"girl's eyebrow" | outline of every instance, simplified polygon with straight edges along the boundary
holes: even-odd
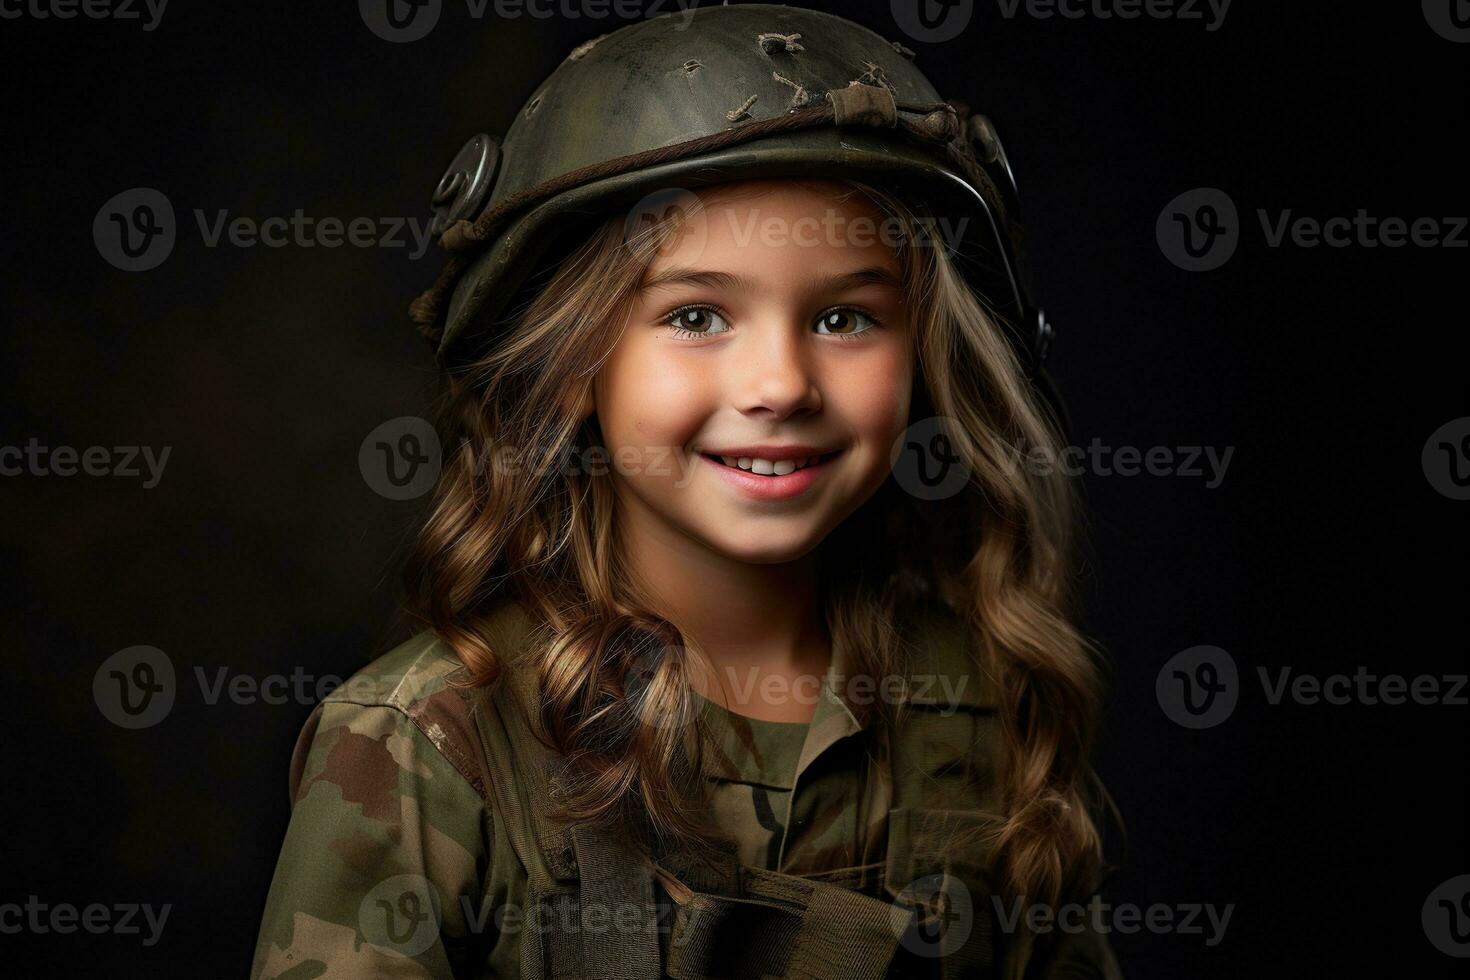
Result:
[[[699,286],[735,292],[755,292],[757,287],[749,279],[737,273],[681,267],[672,267],[647,278],[639,288],[640,292],[675,286]],[[883,267],[873,266],[812,281],[817,289],[840,291],[870,285],[880,286],[901,292],[901,281],[897,275]]]
[[[753,287],[747,278],[739,274],[710,270],[701,270],[685,267],[672,267],[661,272],[645,278],[640,288],[640,292],[682,285],[699,286],[730,291],[748,291]]]

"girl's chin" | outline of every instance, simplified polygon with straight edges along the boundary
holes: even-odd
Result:
[[[728,559],[753,564],[778,564],[796,561],[811,552],[820,542],[823,536],[819,529],[812,527],[776,529],[763,522],[733,513],[722,519],[716,517],[704,539],[707,547]]]

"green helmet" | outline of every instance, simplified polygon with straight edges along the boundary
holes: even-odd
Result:
[[[554,245],[614,209],[634,209],[661,193],[748,177],[852,177],[896,193],[959,230],[946,243],[979,293],[1011,325],[1013,346],[1030,376],[1057,402],[1041,368],[1053,331],[1020,278],[1015,182],[992,123],[960,102],[944,102],[913,62],[913,52],[841,17],[782,5],[746,4],[695,8],[646,20],[581,44],[540,84],[517,114],[503,141],[479,133],[465,144],[434,191],[434,232],[451,256],[434,287],[415,300],[410,313],[448,366],[483,345]]]

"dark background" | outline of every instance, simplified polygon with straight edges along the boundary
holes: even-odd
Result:
[[[1115,674],[1097,761],[1127,820],[1132,844],[1108,896],[1113,902],[1235,905],[1223,943],[1207,948],[1202,935],[1114,935],[1129,977],[1354,976],[1386,953],[1399,976],[1450,977],[1464,968],[1427,942],[1419,912],[1432,888],[1470,868],[1465,839],[1466,707],[1266,704],[1254,671],[1464,673],[1466,507],[1431,488],[1419,458],[1432,431],[1467,412],[1464,248],[1267,247],[1254,211],[1407,218],[1464,216],[1463,98],[1470,48],[1436,35],[1418,6],[1239,2],[1215,32],[1200,21],[1006,18],[982,2],[965,34],[940,45],[904,39],[887,4],[813,3],[906,42],[944,95],[966,98],[997,121],[1025,198],[1035,283],[1060,331],[1052,362],[1080,444],[1236,447],[1224,484],[1208,490],[1202,478],[1087,475],[1091,543],[1085,574],[1086,628],[1111,654]],[[393,502],[373,493],[358,471],[358,445],[382,421],[426,413],[434,365],[404,311],[440,264],[402,248],[204,247],[192,209],[249,216],[425,216],[432,187],[459,144],[477,130],[502,135],[514,110],[572,46],[624,20],[474,20],[453,0],[427,39],[392,45],[369,33],[353,3],[228,5],[173,0],[155,31],[115,20],[4,20],[2,444],[172,446],[162,480],[27,475],[1,478],[8,779],[1,902],[172,904],[161,942],[145,949],[137,935],[5,935],[0,954],[43,975],[244,976],[285,823],[288,752],[311,704],[206,704],[192,673],[345,675],[388,646],[400,563],[423,501]],[[1159,710],[1154,677],[1172,654],[1205,643],[1229,650],[1246,680],[1236,714],[1215,729],[1186,731]],[[92,676],[111,653],[139,643],[164,649],[180,674],[180,697],[166,721],[138,732],[110,725],[92,698]],[[123,273],[100,258],[92,218],[113,194],[139,185],[164,191],[180,217],[174,253],[151,272]],[[1169,199],[1198,186],[1224,189],[1241,210],[1242,242],[1217,271],[1184,272],[1161,254],[1154,223]]]

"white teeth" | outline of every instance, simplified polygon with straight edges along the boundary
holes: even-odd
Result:
[[[718,457],[725,465],[742,469],[758,475],[770,475],[777,476],[786,475],[817,461],[819,457],[815,456],[798,459],[789,459],[774,461],[749,457],[735,457],[722,455]]]

